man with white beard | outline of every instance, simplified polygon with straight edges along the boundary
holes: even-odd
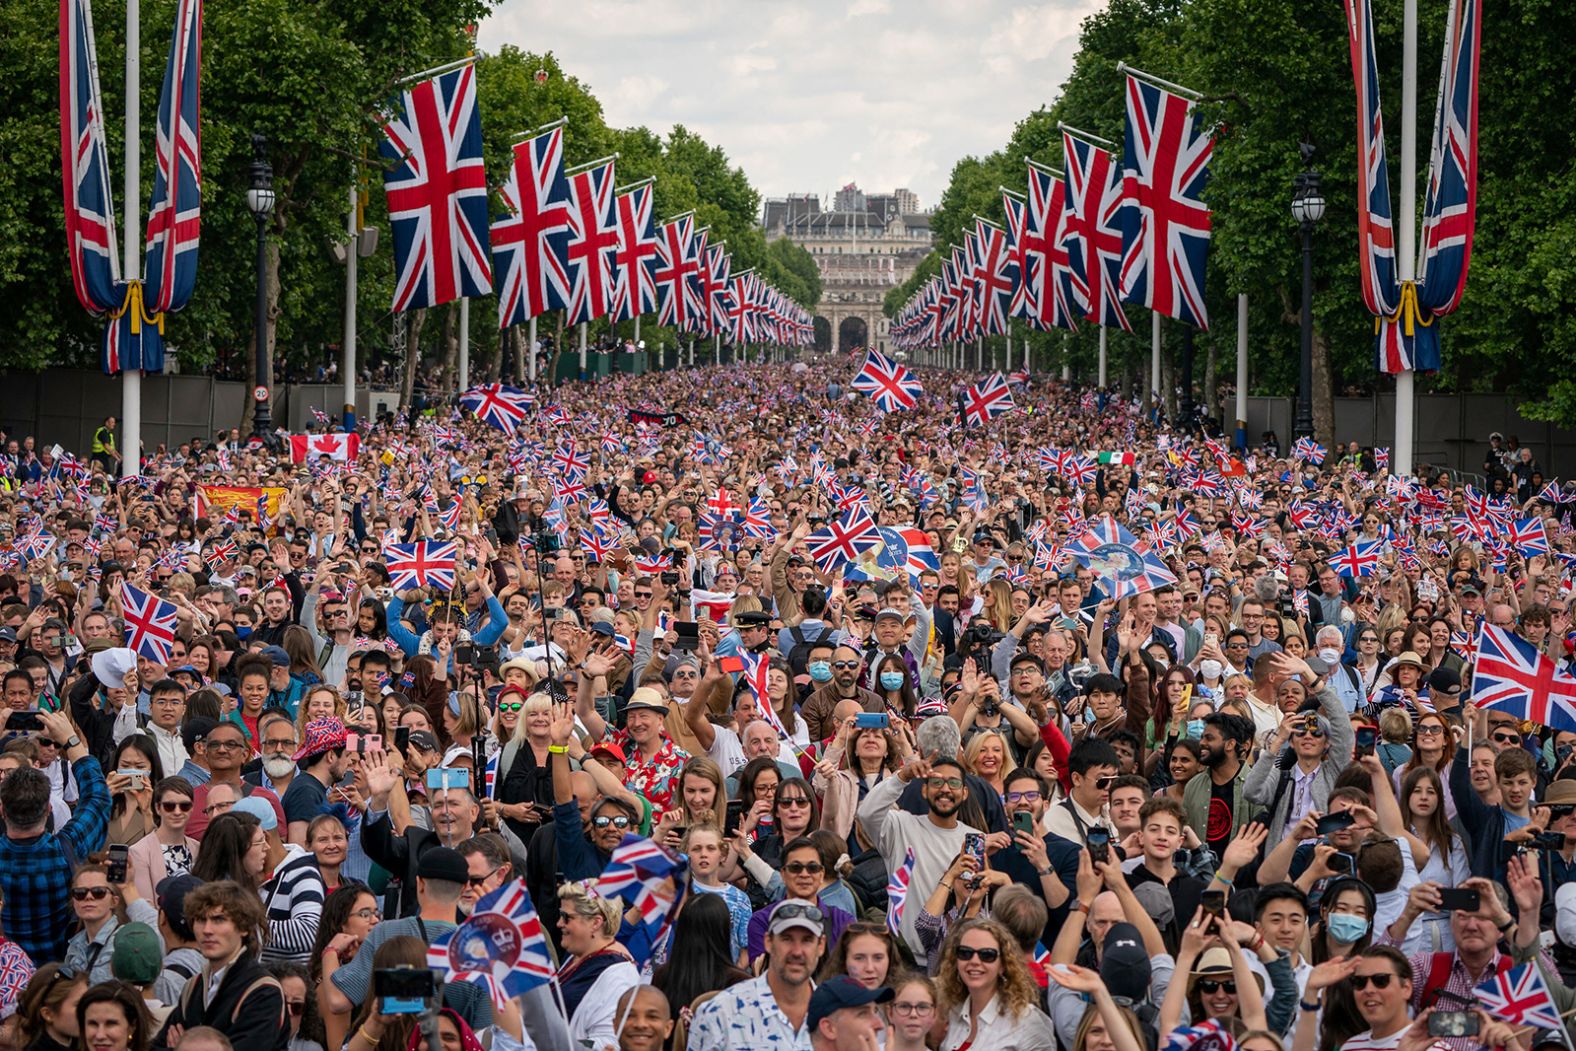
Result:
[[[259,737],[261,745],[261,756],[243,776],[243,780],[256,786],[267,789],[281,800],[298,773],[294,755],[299,744],[293,720],[282,710],[270,709],[259,718]]]

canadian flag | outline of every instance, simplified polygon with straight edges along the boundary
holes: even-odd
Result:
[[[291,463],[301,463],[327,455],[331,460],[348,462],[356,459],[359,446],[359,433],[328,433],[290,435]]]

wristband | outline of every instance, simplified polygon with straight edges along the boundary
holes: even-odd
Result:
[[[1317,1012],[1321,1010],[1322,1005],[1319,1003],[1310,1003],[1300,1000],[1299,1005],[1303,1011]]]
[[[1508,918],[1503,924],[1496,926],[1499,933],[1503,934],[1507,933],[1510,929],[1516,925],[1516,920],[1513,918]]]
[[[563,745],[549,745],[548,750],[550,754],[567,754],[567,746]]]

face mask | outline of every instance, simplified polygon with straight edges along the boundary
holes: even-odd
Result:
[[[1341,651],[1333,648],[1324,648],[1317,651],[1317,655],[1327,664],[1333,666],[1340,663]]]
[[[250,637],[253,629],[249,626],[237,626],[235,630],[238,638],[244,640]]]
[[[1188,738],[1195,740],[1200,740],[1205,724],[1203,720],[1199,719],[1197,720],[1188,720],[1186,730]]]
[[[902,673],[898,672],[882,672],[879,677],[880,683],[883,689],[890,690],[896,690],[901,689],[906,680],[906,676]]]
[[[1369,930],[1369,920],[1360,916],[1342,913],[1328,915],[1326,927],[1332,938],[1340,944],[1353,944],[1362,938]]]
[[[808,673],[812,680],[816,682],[829,682],[832,676],[830,663],[825,661],[809,662],[807,667]]]
[[[1222,662],[1210,659],[1205,659],[1200,662],[1200,671],[1202,676],[1206,679],[1216,679],[1221,675],[1223,668]]]

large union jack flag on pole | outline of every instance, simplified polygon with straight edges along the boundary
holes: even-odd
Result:
[[[486,295],[492,288],[487,216],[487,185],[483,159],[474,62],[467,61],[462,67],[412,83],[392,102],[379,152],[389,166],[383,177],[394,241],[396,276],[392,307],[396,312],[434,306],[459,298]]]
[[[754,322],[750,297],[751,280],[753,268],[733,275],[729,292],[727,309],[728,331],[736,348],[741,348],[746,344],[754,341],[756,332]]]
[[[1472,675],[1471,701],[1479,708],[1497,710],[1558,730],[1576,731],[1576,677],[1561,670],[1553,659],[1537,650],[1531,643],[1508,631],[1485,622],[1480,629]]]
[[[883,412],[893,412],[900,408],[913,409],[924,389],[918,380],[913,378],[906,367],[870,348],[860,370],[851,384],[854,390],[867,394]]]
[[[115,222],[95,46],[89,0],[61,0],[59,30],[61,142],[67,246],[73,284],[79,303],[92,314],[101,314],[117,307],[121,303],[119,261],[115,240]]]
[[[1377,317],[1396,313],[1399,295],[1392,210],[1370,0],[1347,0],[1346,8],[1352,64],[1357,85],[1358,157],[1358,227],[1361,288],[1366,308]]]
[[[1452,0],[1442,72],[1442,90],[1438,102],[1421,239],[1421,257],[1418,268],[1420,306],[1436,315],[1450,314],[1458,307],[1466,285],[1475,220],[1478,131],[1478,85],[1482,0]]]
[[[657,289],[655,279],[659,246],[654,229],[653,212],[654,185],[650,181],[630,187],[617,195],[616,204],[619,241],[614,258],[611,321],[629,320],[656,309]]]
[[[556,127],[513,145],[513,160],[501,194],[508,215],[493,225],[491,233],[494,262],[498,275],[500,329],[525,322],[552,309],[562,309],[568,305],[570,282],[567,271],[567,246],[570,228],[569,194],[563,166],[563,127]]]
[[[1131,203],[1125,214],[1121,275],[1124,300],[1203,328],[1209,327],[1204,292],[1207,251],[1211,233],[1211,213],[1202,200],[1213,146],[1212,135],[1199,127],[1192,100],[1149,82],[1129,70],[1127,78],[1123,192]]]
[[[1122,308],[1120,275],[1123,257],[1123,226],[1129,205],[1123,194],[1111,153],[1063,128],[1065,174],[1063,242],[1074,276],[1072,288],[1086,319],[1102,326],[1131,331],[1131,325]]]
[[[694,230],[694,213],[686,213],[664,222],[657,236],[656,288],[659,305],[659,324],[688,330],[696,325],[699,306],[692,285],[699,275],[699,262]]]
[[[985,335],[1003,335],[1006,331],[1007,320],[1021,276],[1008,248],[1005,232],[1000,226],[976,216],[976,235],[977,253],[975,274],[981,314],[981,333]]]
[[[612,271],[619,238],[614,205],[614,161],[607,159],[584,167],[569,174],[571,226],[566,254],[570,279],[570,295],[565,322],[571,326],[607,315],[612,287]]]
[[[154,313],[180,311],[189,301],[196,282],[201,208],[201,183],[199,91],[202,24],[202,0],[182,0],[176,5],[174,30],[158,110],[154,182],[146,233],[146,283],[143,296],[148,309]]]
[[[731,267],[731,257],[725,248],[725,243],[719,241],[708,249],[709,263],[702,275],[704,296],[709,312],[709,328],[715,332],[727,332],[729,323],[729,279]]]
[[[1066,216],[1064,183],[1055,172],[1030,162],[1028,166],[1027,251],[1028,267],[1025,276],[1033,311],[1031,318],[1040,329],[1048,331],[1053,328],[1075,330],[1074,304],[1081,306],[1085,299],[1080,295],[1065,235]]]
[[[176,606],[126,583],[122,583],[119,593],[121,612],[125,625],[125,645],[140,655],[160,665],[168,661],[178,624],[178,612]]]
[[[1021,278],[1015,285],[1008,317],[1028,319],[1034,316],[1034,300],[1030,289],[1031,269],[1028,257],[1028,209],[1026,201],[1022,195],[1002,187],[1008,253]],[[911,299],[907,309],[911,309],[920,299]]]
[[[383,552],[391,579],[390,586],[396,592],[416,587],[430,587],[449,592],[455,587],[457,547],[456,542],[419,541],[414,543],[386,545]]]

